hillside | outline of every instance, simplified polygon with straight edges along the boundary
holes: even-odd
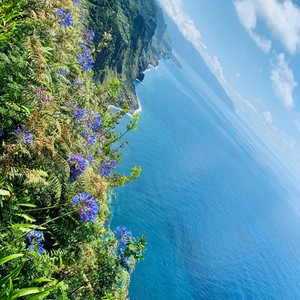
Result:
[[[91,5],[90,10],[91,14],[90,25],[96,33],[94,42],[96,46],[100,43],[102,47],[97,53],[94,69],[96,81],[102,82],[113,76],[117,76],[122,83],[120,96],[115,103],[120,106],[127,102],[130,109],[138,109],[138,104],[134,92],[134,87],[133,82],[137,79],[141,81],[144,77],[144,72],[147,68],[149,64],[156,66],[161,55],[169,59],[171,55],[171,41],[169,37],[161,8],[158,7],[154,0],[149,1],[141,0],[119,0],[115,1],[101,0],[90,0]]]

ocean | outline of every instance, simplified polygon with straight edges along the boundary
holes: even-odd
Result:
[[[118,170],[127,173],[133,165],[142,165],[141,177],[124,187],[116,190],[116,196],[112,202],[113,208],[112,229],[118,225],[127,227],[137,236],[145,235],[148,241],[144,261],[138,263],[132,275],[129,294],[131,300],[220,299],[300,299],[300,236],[299,191],[292,184],[288,174],[272,154],[235,113],[231,101],[192,47],[176,32],[174,49],[184,68],[180,69],[169,60],[161,60],[158,69],[151,68],[142,83],[137,83],[136,88],[142,107],[137,131],[130,132],[126,137],[129,142]]]

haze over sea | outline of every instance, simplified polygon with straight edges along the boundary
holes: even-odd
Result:
[[[138,130],[127,135],[129,140],[121,166],[125,173],[133,165],[141,165],[143,170],[140,178],[124,188],[118,189],[113,213],[112,228],[118,225],[125,226],[138,236],[144,234],[148,241],[145,260],[138,264],[133,274],[130,289],[130,300],[185,299],[300,299],[300,236],[299,193],[288,173],[270,152],[236,115],[231,101],[191,45],[183,39],[176,30],[171,28],[175,51],[184,68],[180,69],[170,61],[161,60],[159,68],[147,73],[144,81],[136,86],[142,109]]]

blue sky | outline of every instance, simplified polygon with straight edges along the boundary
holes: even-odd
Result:
[[[290,170],[300,174],[300,32],[300,0],[208,0],[158,0],[167,15],[173,20],[185,38],[192,43],[221,84],[234,103],[237,112]]]

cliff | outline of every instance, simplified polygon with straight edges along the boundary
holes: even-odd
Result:
[[[95,80],[102,82],[107,78],[114,76],[118,77],[122,84],[120,96],[115,104],[121,107],[124,103],[128,103],[130,109],[138,109],[138,103],[134,93],[134,86],[133,82],[137,79],[142,81],[144,77],[144,72],[147,68],[149,64],[156,66],[160,57],[170,58],[172,54],[172,50],[171,41],[167,31],[167,27],[163,15],[162,11],[157,5],[154,0],[118,0],[114,1],[102,0],[90,0],[91,6],[90,10],[91,18],[91,25],[95,33],[95,45],[102,44],[101,50],[97,52],[95,66],[94,65]],[[103,37],[108,37],[108,41]]]

